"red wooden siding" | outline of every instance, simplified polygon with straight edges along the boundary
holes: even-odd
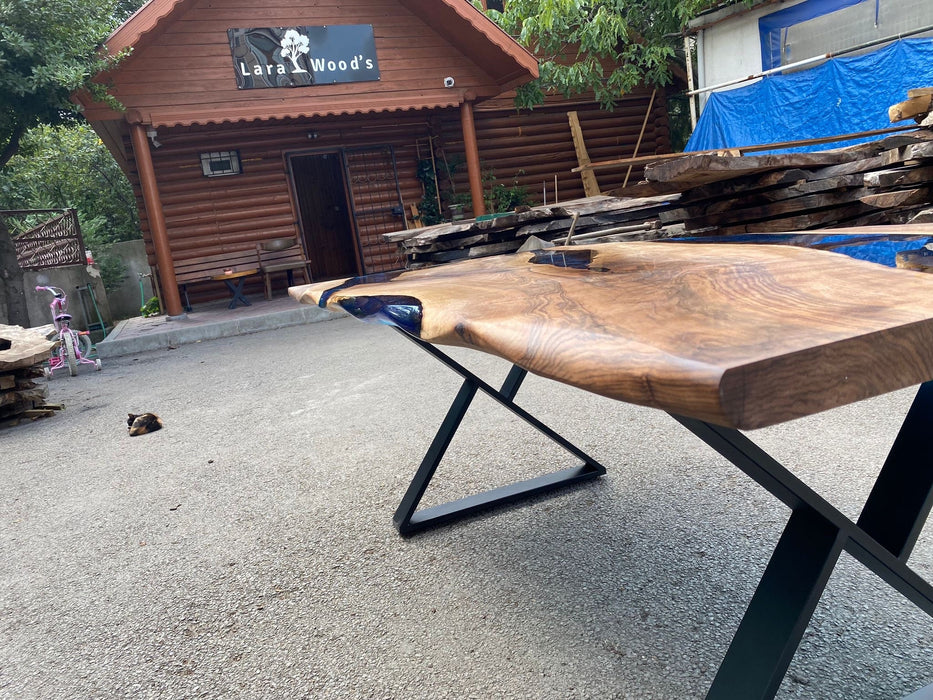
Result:
[[[620,101],[613,112],[603,111],[593,102],[552,101],[531,111],[501,110],[493,111],[481,106],[474,114],[483,172],[495,176],[495,182],[510,186],[516,183],[527,188],[534,204],[542,203],[545,185],[549,202],[553,202],[554,179],[556,175],[559,200],[568,200],[585,196],[581,176],[571,172],[578,164],[567,115],[568,110],[577,112],[590,161],[615,159],[632,155],[649,105],[650,93],[628,96]],[[656,95],[638,154],[670,153],[670,137],[664,95],[660,92]],[[462,152],[462,134],[457,123],[446,121],[443,132],[445,148],[448,154]],[[624,168],[596,172],[601,192],[622,186],[626,172]],[[465,169],[461,168],[453,177],[458,191],[468,191]],[[641,178],[643,168],[634,168],[628,181],[633,182]]]
[[[356,215],[357,232],[365,273],[396,269],[404,263],[395,246],[382,242],[382,235],[406,227],[396,210],[398,195],[387,164],[394,155],[399,191],[405,208],[421,201],[423,190],[417,175],[417,159],[426,157],[428,137],[435,134],[450,161],[462,155],[462,136],[458,110],[375,116],[361,116],[272,123],[181,127],[157,130],[161,147],[152,151],[173,258],[182,260],[218,252],[253,249],[258,240],[301,235],[288,177],[287,154],[345,151],[349,168],[348,192]],[[515,182],[528,188],[532,204],[541,204],[545,185],[549,202],[553,202],[555,175],[561,201],[584,196],[581,178],[570,170],[578,164],[566,112],[576,110],[591,160],[612,159],[632,154],[650,97],[645,95],[624,99],[613,113],[600,110],[593,103],[548,105],[529,112],[476,110],[476,124],[483,168],[508,187]],[[242,175],[209,178],[202,175],[199,154],[203,151],[239,150],[243,171]],[[670,151],[664,100],[656,98],[639,153],[644,154]],[[599,171],[598,182],[604,191],[621,185],[625,170]],[[454,183],[458,192],[469,192],[464,167],[455,173]],[[151,261],[154,257],[144,207],[139,206]],[[641,176],[640,168],[631,174],[633,180]]]
[[[199,0],[123,62],[113,77],[115,97],[145,122],[160,125],[234,121],[241,119],[363,112],[408,107],[448,106],[458,104],[468,90],[479,96],[499,94],[490,76],[396,0],[368,0],[354,3],[343,0],[320,0],[314,3],[273,0],[261,4],[237,0]],[[326,84],[294,88],[237,90],[226,29],[262,26],[317,26],[330,24],[373,24],[381,80],[375,82]],[[115,114],[100,105],[88,105],[86,112],[90,120],[116,118]],[[447,75],[456,78],[455,89],[444,88],[442,81]]]
[[[428,127],[426,117],[396,117],[345,118],[338,120],[317,120],[312,123],[285,123],[274,125],[229,125],[158,130],[161,147],[152,151],[173,259],[179,261],[219,252],[254,249],[257,241],[279,237],[300,236],[287,173],[286,154],[321,152],[339,153],[341,149],[392,147],[397,161],[398,183],[405,204],[419,201],[423,193],[416,175],[415,141],[427,137]],[[390,213],[397,201],[395,185],[375,187],[365,182],[365,170],[351,168],[351,175],[364,180],[355,184],[354,206],[358,211],[359,233],[363,249],[366,273],[398,268],[403,264],[395,245],[382,243],[381,234],[405,228],[403,219]],[[207,178],[202,174],[199,156],[204,151],[239,150],[243,172],[239,175]],[[151,264],[155,261],[145,209],[138,193],[142,224]],[[134,162],[130,159],[131,178],[139,191]],[[307,134],[318,134],[312,141]]]

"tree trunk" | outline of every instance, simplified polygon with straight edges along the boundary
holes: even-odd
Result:
[[[18,264],[15,248],[4,218],[0,215],[0,323],[29,327],[29,321],[24,286],[23,272]]]

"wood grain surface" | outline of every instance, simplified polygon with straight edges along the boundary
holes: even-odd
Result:
[[[925,381],[933,376],[933,276],[894,269],[828,252],[785,246],[713,243],[628,242],[558,248],[480,259],[371,279],[360,278],[294,287],[289,291],[299,301],[345,310],[360,318],[394,324],[430,343],[470,347],[497,355],[537,374],[609,397],[743,429],[753,429],[796,418]]]

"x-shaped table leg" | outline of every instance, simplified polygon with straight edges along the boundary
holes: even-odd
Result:
[[[401,535],[408,535],[438,525],[468,516],[486,508],[509,503],[580,481],[595,478],[605,473],[605,468],[575,446],[512,401],[528,372],[514,365],[501,388],[497,390],[435,347],[403,332],[405,337],[414,342],[464,378],[462,385],[415,475],[394,516],[394,522]],[[498,488],[441,505],[416,511],[419,503],[478,390],[482,391],[517,416],[582,461],[580,465]]]
[[[927,436],[933,420],[933,381],[921,387],[856,524],[736,430],[680,416],[673,417],[792,509],[792,514],[708,694],[707,699],[768,699],[775,695],[841,552],[845,550],[928,614],[933,616],[933,588],[905,564],[933,505],[933,461]]]
[[[251,302],[245,297],[244,293],[245,277],[241,277],[234,280],[224,280],[225,283],[232,296],[227,308],[234,309],[239,304],[246,306],[251,306]]]

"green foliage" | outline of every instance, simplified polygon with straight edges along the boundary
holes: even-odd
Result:
[[[442,222],[443,218],[439,209],[437,198],[437,179],[430,159],[423,159],[418,161],[417,170],[417,177],[422,182],[424,193],[419,205],[419,213],[422,224],[426,226],[434,225]]]
[[[160,315],[161,311],[158,297],[153,296],[141,307],[140,312],[143,317],[151,317]]]
[[[20,150],[0,172],[0,209],[53,209],[76,208],[86,246],[95,252],[114,242],[137,239],[140,235],[136,203],[129,182],[98,137],[82,119],[67,125],[34,127],[23,138]]]
[[[520,107],[531,107],[542,102],[544,91],[555,90],[567,96],[592,90],[600,104],[610,109],[619,97],[640,85],[663,86],[671,81],[670,65],[675,56],[675,47],[688,20],[710,4],[710,0],[508,0],[503,12],[489,11],[489,15],[540,59],[540,76],[538,80],[519,89],[517,102]]]
[[[483,198],[487,213],[498,213],[511,212],[518,206],[530,204],[530,195],[526,187],[519,184],[517,178],[513,178],[512,185],[507,185],[497,181],[494,173],[491,169],[483,172]],[[523,174],[523,170],[518,174]]]
[[[106,86],[92,83],[91,79],[100,71],[112,67],[117,59],[106,56],[98,50],[102,41],[121,19],[126,9],[113,0],[0,0],[0,169],[16,151],[19,140],[28,128],[41,124],[60,124],[72,118],[74,107],[68,97],[76,89],[87,88],[96,97],[118,108],[118,103],[106,93]]]

